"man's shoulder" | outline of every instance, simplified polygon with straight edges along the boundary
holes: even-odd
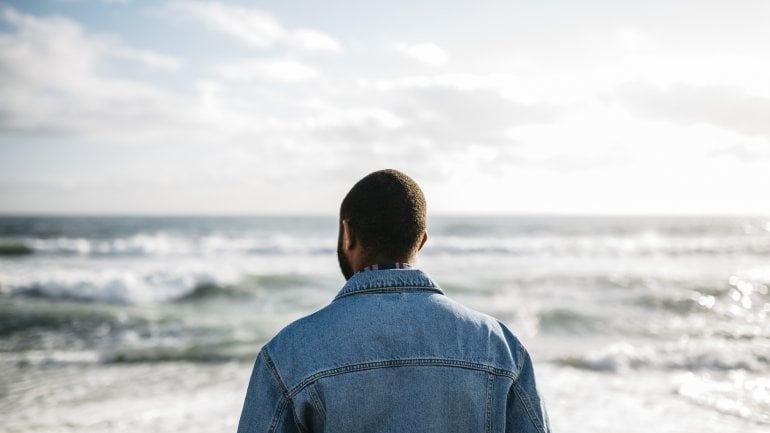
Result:
[[[449,295],[436,299],[442,306],[453,313],[460,320],[468,321],[493,328],[499,328],[504,326],[500,321],[491,315],[477,310],[466,305],[458,301]]]
[[[370,296],[358,296],[345,298],[327,305],[314,312],[295,320],[283,328],[267,344],[273,346],[284,346],[290,341],[301,341],[309,337],[317,338],[330,337],[336,332],[346,331],[340,327],[350,327],[352,322],[364,315],[375,317],[384,313],[378,308],[377,302],[368,302],[377,298]],[[434,294],[425,298],[422,303],[410,304],[404,301],[401,306],[419,309],[430,315],[421,317],[426,320],[437,320],[443,316],[444,320],[487,332],[494,336],[520,344],[516,337],[503,322],[491,315],[474,309],[444,294]]]
[[[294,321],[279,332],[266,346],[289,383],[323,370],[358,362],[362,363],[396,359],[439,358],[458,360],[489,367],[516,375],[523,348],[516,337],[502,322],[491,316],[468,307],[446,295],[435,293],[406,293],[401,296],[390,294],[366,294],[344,297],[307,316]]]
[[[323,307],[316,311],[293,321],[280,330],[277,334],[264,345],[269,350],[277,352],[287,352],[293,349],[301,351],[308,347],[309,343],[325,338],[325,336],[335,331],[329,328],[334,326],[335,321],[330,318],[336,306],[332,303]]]
[[[458,319],[465,321],[473,326],[478,327],[480,331],[488,332],[490,336],[490,340],[496,340],[501,344],[505,344],[512,353],[517,354],[524,349],[522,344],[519,339],[504,322],[489,314],[476,310],[461,303],[448,296],[441,300],[457,315]]]

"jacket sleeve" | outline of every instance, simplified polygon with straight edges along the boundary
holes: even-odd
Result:
[[[540,396],[536,386],[534,370],[530,356],[524,347],[518,344],[519,356],[518,360],[519,368],[518,376],[513,382],[508,392],[506,412],[506,432],[514,433],[550,433],[550,425],[544,403]]]
[[[288,393],[268,352],[266,347],[263,347],[256,359],[248,386],[244,404],[240,418],[237,433],[292,433],[299,432],[293,416],[292,403],[288,397]]]

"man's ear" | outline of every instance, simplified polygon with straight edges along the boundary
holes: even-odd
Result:
[[[424,232],[420,243],[417,251],[420,251],[426,242],[428,238],[427,232],[428,231]]]
[[[357,240],[349,222],[349,219],[342,219],[343,231],[343,249],[348,251],[356,246]]]

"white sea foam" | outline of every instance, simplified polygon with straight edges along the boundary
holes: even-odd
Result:
[[[242,277],[241,271],[229,266],[211,267],[200,261],[183,260],[172,263],[135,262],[127,261],[111,262],[100,264],[65,261],[49,263],[47,267],[41,269],[33,264],[29,266],[17,266],[13,272],[2,272],[0,283],[0,291],[13,295],[28,294],[52,298],[134,304],[162,302],[172,300],[189,293],[198,285],[207,283],[223,285],[232,284]]]
[[[38,238],[24,239],[22,243],[33,249],[35,253],[54,255],[111,256],[208,256],[222,254],[307,254],[328,253],[334,250],[333,240],[324,238],[301,238],[278,234],[267,236],[228,236],[216,234],[196,237],[187,237],[159,232],[150,234],[142,233],[123,238],[95,239],[62,237],[42,239]]]
[[[770,237],[722,236],[665,236],[652,232],[646,232],[629,235],[581,235],[561,236],[553,235],[491,236],[485,237],[449,236],[433,241],[425,251],[430,254],[450,254],[454,255],[481,254],[544,255],[551,256],[641,255],[732,254],[738,253],[751,254],[770,254]]]
[[[679,385],[676,390],[678,394],[699,405],[725,413],[754,421],[758,423],[770,425],[770,378],[763,376],[758,377],[740,369],[718,377],[708,374],[701,374],[690,372],[684,374],[678,378]]]
[[[770,372],[770,358],[767,354],[770,350],[770,344],[754,344],[750,342],[699,341],[689,341],[685,339],[679,342],[662,344],[621,342],[612,344],[601,349],[584,354],[561,357],[556,361],[564,365],[596,371],[619,372],[642,369],[666,370],[713,371],[728,371],[739,370],[759,372]]]

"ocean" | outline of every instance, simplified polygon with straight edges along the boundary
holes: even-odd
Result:
[[[234,432],[251,366],[260,346],[285,325],[328,304],[344,282],[336,261],[337,220],[331,217],[0,217],[0,432]],[[586,217],[522,216],[518,217],[437,217],[429,220],[429,238],[417,265],[435,278],[449,296],[506,322],[530,350],[555,432],[767,432],[770,423],[770,217]]]

